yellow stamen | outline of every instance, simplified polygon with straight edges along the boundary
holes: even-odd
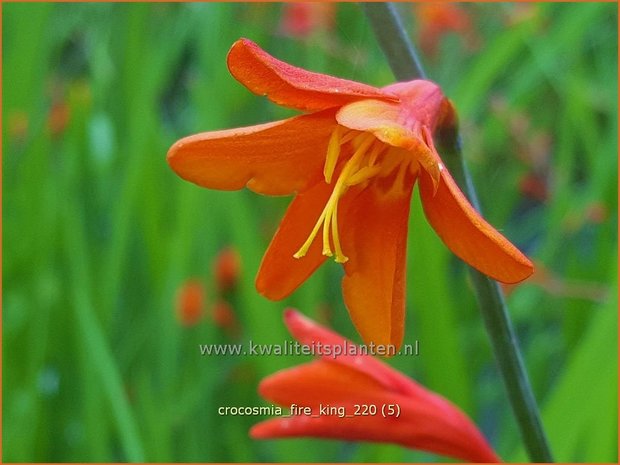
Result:
[[[326,183],[330,183],[340,153],[341,139],[342,134],[341,131],[341,126],[338,125],[331,135],[328,145],[326,160],[324,167],[324,175]]]
[[[341,248],[339,237],[337,217],[337,202],[334,208],[332,226],[332,236],[334,241],[334,245],[336,253],[335,254],[336,256],[335,261],[338,263],[344,263],[348,261],[348,257],[345,256]]]
[[[398,172],[395,180],[393,184],[395,186],[394,188],[402,192],[405,190],[405,176],[407,172],[411,162],[406,161],[399,166]]]
[[[348,178],[346,182],[347,186],[353,186],[361,183],[371,178],[380,172],[382,167],[378,165],[373,166],[367,166],[362,168]]]
[[[359,132],[353,131],[348,131],[341,139],[340,144],[341,146],[346,143],[352,140],[357,136],[359,135]]]
[[[323,227],[323,249],[322,254],[326,256],[331,257],[333,254],[330,246],[329,235],[330,221],[331,223],[333,213],[327,213],[324,220]],[[325,210],[326,211],[330,210],[335,212],[337,205],[337,200],[334,206],[329,207],[332,203],[333,193],[326,205]]]
[[[350,186],[365,181],[379,172],[379,167],[360,166],[360,163],[375,140],[374,135],[367,133],[362,133],[353,141],[358,143],[355,151],[351,158],[346,162],[330,196],[318,220],[306,241],[294,255],[295,258],[300,258],[306,255],[318,232],[320,227],[323,226],[323,255],[332,256],[329,233],[331,232],[337,263],[344,263],[349,259],[344,254],[340,244],[337,219],[338,201]],[[348,134],[343,138],[333,135],[328,146],[328,151],[324,173],[327,179],[331,180],[340,151],[341,141],[347,138]],[[334,167],[327,166],[333,163]]]
[[[381,143],[382,142],[377,141],[369,155],[369,159],[368,164],[369,167],[373,167],[375,164],[378,157],[386,148],[385,144]]]
[[[324,209],[308,238],[302,246],[293,256],[298,259],[306,255],[307,252],[320,227],[322,222],[326,215],[326,209]]]

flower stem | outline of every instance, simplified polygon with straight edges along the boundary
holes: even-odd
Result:
[[[374,32],[378,42],[385,55],[394,74],[400,80],[409,80],[419,78],[424,79],[426,76],[415,49],[409,39],[400,19],[399,15],[393,4],[389,3],[361,3]]]
[[[497,282],[470,267],[470,273],[478,302],[492,346],[525,446],[532,462],[553,462],[552,456],[542,425],[540,415],[522,359],[519,347],[502,292]],[[417,55],[403,28],[397,11],[392,3],[362,3],[363,7],[381,47],[397,79],[408,80],[426,77]],[[455,127],[440,129],[437,134],[437,141],[442,154],[442,158],[457,183],[476,209],[480,210],[475,190],[463,159],[458,131]]]
[[[470,274],[478,302],[504,382],[514,412],[521,432],[522,438],[531,460],[535,462],[552,462],[553,460],[538,409],[521,355],[519,345],[509,315],[508,307],[498,283],[473,268],[469,267]],[[456,128],[447,128],[437,134],[439,148],[442,154],[442,158],[457,183],[475,208],[480,211],[479,205],[474,187],[462,156],[459,137]]]

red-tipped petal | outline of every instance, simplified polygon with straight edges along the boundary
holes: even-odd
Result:
[[[506,283],[515,283],[524,280],[533,273],[533,264],[518,249],[481,217],[468,201],[458,187],[447,170],[443,170],[440,182],[435,194],[433,183],[429,175],[423,172],[420,175],[420,192],[425,213],[429,222],[446,245],[460,258],[483,273],[499,281]]]
[[[247,39],[241,39],[234,43],[228,55],[228,67],[233,76],[255,94],[264,95],[277,104],[305,111],[316,111],[339,106],[358,100],[368,98],[397,101],[397,97],[387,91],[353,81],[337,78],[327,75],[309,71],[290,65],[275,58],[264,51],[255,43]]]
[[[314,174],[322,172],[329,138],[336,125],[333,109],[322,112],[300,116],[281,121],[243,128],[202,133],[186,137],[176,142],[168,152],[167,160],[174,171],[183,178],[204,187],[225,190],[237,190],[246,186],[256,192],[271,195],[283,195],[306,189]]]
[[[305,256],[298,259],[293,256],[305,242],[321,213],[333,189],[333,185],[328,185],[322,179],[309,189],[297,195],[290,205],[263,258],[256,280],[256,287],[259,292],[270,299],[279,300],[287,296],[312,274],[318,266],[324,262],[326,258],[322,253],[322,243],[319,237],[315,239]]]
[[[293,309],[287,309],[284,313],[284,321],[289,331],[294,338],[301,343],[311,347],[319,342],[323,346],[331,346],[330,353],[316,354],[322,356],[326,360],[352,368],[365,374],[379,383],[386,389],[394,393],[405,395],[412,399],[422,396],[425,390],[417,383],[374,357],[361,353],[358,346],[342,336],[320,325]],[[338,346],[338,354],[333,348]],[[344,350],[345,344],[348,349]]]
[[[256,438],[298,437],[299,436],[395,443],[403,446],[455,457],[474,462],[494,462],[499,460],[484,438],[470,420],[455,406],[443,398],[425,389],[417,400],[387,391],[372,378],[352,368],[321,360],[279,372],[266,378],[261,384],[259,390],[263,397],[284,406],[295,404],[312,408],[312,416],[300,415],[266,421],[254,426],[249,434]],[[380,410],[373,415],[355,416],[356,405],[373,406]],[[399,415],[385,415],[385,405],[397,406]],[[320,406],[336,409],[327,411],[332,414],[321,413]]]
[[[414,180],[410,175],[404,191],[391,187],[385,190],[375,182],[360,191],[352,191],[342,198],[342,219],[340,223],[343,250],[349,259],[344,265],[346,274],[342,283],[345,303],[356,327],[366,344],[372,343],[386,346],[392,343],[398,351],[402,342],[404,327],[405,293],[405,266],[409,209],[411,192]]]

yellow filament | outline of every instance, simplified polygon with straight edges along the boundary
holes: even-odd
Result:
[[[378,157],[385,149],[386,148],[384,144],[378,141],[377,141],[369,155],[369,159],[368,164],[369,167],[373,167],[375,164]]]
[[[336,256],[334,260],[338,263],[344,263],[349,260],[344,254],[341,248],[339,237],[337,217],[337,210],[338,204],[336,203],[334,207],[333,215],[332,228],[332,236],[334,241],[335,253]]]
[[[360,162],[375,140],[374,135],[366,133],[361,135],[358,146],[353,155],[346,163],[323,210],[307,240],[294,255],[295,258],[300,258],[306,255],[318,232],[320,227],[323,226],[323,255],[332,256],[329,233],[331,232],[336,257],[335,262],[344,263],[349,259],[343,253],[340,243],[337,218],[337,211],[338,201],[350,186],[364,181],[378,172],[380,167],[360,167]],[[332,134],[328,147],[328,151],[324,173],[326,177],[326,181],[331,180],[337,160],[340,154],[341,138]],[[328,167],[332,162],[334,167]]]
[[[395,180],[393,184],[397,190],[403,192],[405,189],[405,176],[411,163],[406,161],[402,163],[399,167],[397,175]]]
[[[346,143],[352,140],[360,134],[359,132],[353,131],[348,131],[341,139],[340,144],[341,146]]]
[[[331,135],[328,145],[326,160],[324,167],[324,175],[326,183],[330,183],[340,153],[341,139],[341,126],[338,125]]]
[[[326,215],[326,209],[324,209],[319,218],[308,238],[302,246],[293,256],[298,259],[306,255],[306,254],[324,219]]]
[[[373,166],[367,166],[359,170],[348,178],[346,182],[347,186],[353,186],[361,183],[371,178],[377,174],[381,171],[381,166],[377,165]]]
[[[325,211],[330,211],[326,214],[323,225],[323,249],[322,254],[331,257],[333,254],[330,245],[329,236],[329,232],[330,224],[332,220],[333,213],[336,209],[337,205],[337,199],[334,206],[332,202],[333,197],[333,193],[325,207]]]

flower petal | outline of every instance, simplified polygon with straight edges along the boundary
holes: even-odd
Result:
[[[261,396],[283,406],[298,405],[311,408],[312,416],[301,414],[266,421],[254,426],[249,433],[256,438],[300,437],[298,436],[395,443],[403,446],[455,457],[474,462],[495,462],[499,460],[476,427],[458,408],[444,398],[425,389],[418,399],[413,399],[386,391],[373,379],[352,368],[321,360],[278,372],[264,379],[259,386]],[[356,406],[372,406],[382,410],[373,415],[355,415]],[[398,407],[399,415],[384,416],[385,410],[381,407],[389,405]],[[328,409],[329,414],[321,413],[321,406]]]
[[[349,397],[352,392],[366,393],[371,392],[381,393],[385,392],[379,382],[354,368],[341,366],[324,360],[314,360],[314,361],[293,367],[281,370],[263,379],[259,386],[259,394],[263,397],[281,405],[289,406],[296,402],[311,406],[316,406],[323,402],[331,400],[339,400]]]
[[[326,203],[333,189],[333,185],[329,185],[321,180],[309,189],[298,194],[291,203],[263,258],[256,280],[256,285],[258,292],[272,300],[279,300],[289,295],[321,265],[327,257],[322,254],[322,243],[319,237],[315,239],[305,256],[299,259],[292,257],[305,241],[312,230]]]
[[[433,405],[442,410],[445,400],[439,396],[429,396],[429,391],[413,380],[373,356],[361,354],[360,347],[338,334],[316,323],[293,309],[287,309],[284,314],[285,323],[292,336],[301,343],[311,347],[323,347],[323,351],[312,355],[321,355],[323,359],[353,369],[380,384],[382,388],[394,394],[404,395],[411,400],[423,399],[426,404]],[[324,349],[327,345],[331,349]],[[346,352],[344,347],[345,343],[347,347]]]
[[[460,258],[478,270],[494,279],[506,283],[514,283],[524,280],[533,273],[533,265],[529,259],[488,223],[482,217],[471,205],[460,190],[447,170],[442,170],[441,179],[435,194],[433,183],[429,175],[423,172],[420,175],[420,190],[422,202],[427,219],[446,245]]]
[[[437,127],[456,126],[457,122],[456,110],[451,102],[443,93],[441,89],[436,83],[426,80],[414,80],[407,82],[399,82],[383,87],[382,90],[393,94],[399,97],[401,101],[403,119],[415,120],[419,121],[421,125],[429,128],[432,133]]]
[[[405,113],[402,105],[389,102],[384,102],[376,100],[364,100],[346,105],[337,112],[336,117],[339,124],[351,129],[372,132],[378,139],[392,146],[403,148],[411,152],[426,171],[438,182],[440,174],[438,158],[427,144],[421,131],[421,122]],[[416,127],[416,122],[420,124]]]
[[[330,346],[329,350],[320,354],[324,359],[345,366],[353,368],[380,383],[384,389],[413,398],[421,397],[425,390],[417,383],[376,358],[362,353],[359,346],[331,330],[320,325],[293,309],[287,309],[284,313],[284,321],[290,333],[297,341],[310,347],[319,343],[323,347]],[[340,353],[336,354],[335,346],[339,346]]]
[[[343,419],[336,415],[311,417],[304,414],[291,417],[270,419],[254,425],[250,430],[250,437],[257,439],[267,439],[305,437],[351,441],[364,441],[380,443],[392,443],[405,447],[429,452],[444,456],[457,458],[470,463],[500,463],[501,459],[495,454],[482,435],[477,430],[475,436],[456,431],[452,438],[447,435],[453,431],[445,430],[440,434],[436,431],[445,426],[427,422],[422,424],[427,418],[421,417],[411,425],[397,419],[368,416],[361,416]],[[364,406],[377,404],[361,403],[355,405],[337,405],[351,412]],[[378,404],[380,405],[397,405],[395,404]],[[423,428],[415,428],[421,424]]]
[[[405,286],[405,265],[409,208],[414,179],[413,177],[403,193],[394,189],[383,191],[376,181],[364,189],[346,194],[342,200],[342,244],[349,259],[344,266],[346,274],[342,282],[345,303],[356,327],[366,344],[372,343],[384,345],[393,344],[398,351],[402,342],[404,328]]]
[[[358,100],[368,98],[397,101],[397,97],[387,91],[367,85],[318,73],[312,72],[290,65],[275,58],[264,51],[255,43],[247,39],[241,39],[233,44],[227,59],[229,70],[234,77],[256,95],[264,95],[277,104],[305,111],[316,111],[339,106]]]
[[[336,126],[333,109],[322,112],[300,116],[281,121],[237,129],[200,133],[179,140],[169,150],[167,160],[174,171],[183,178],[204,187],[223,190],[237,190],[246,186],[256,192],[271,195],[282,195],[306,189],[313,180],[312,175],[321,173],[330,136]]]

